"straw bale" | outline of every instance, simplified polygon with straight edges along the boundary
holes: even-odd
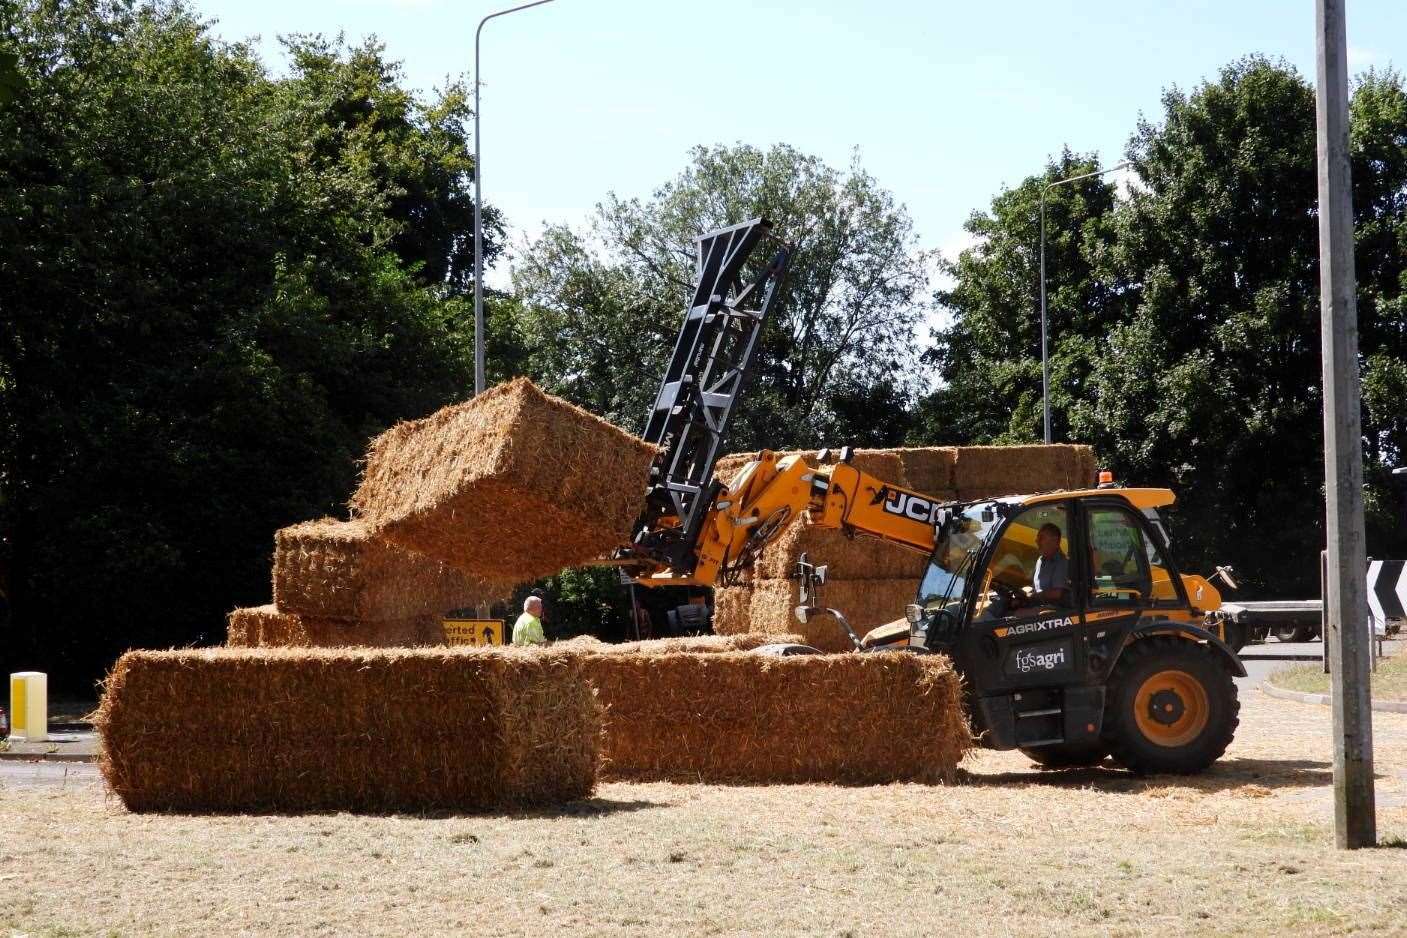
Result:
[[[371,620],[399,620],[471,606],[510,594],[510,583],[489,584],[442,563],[372,536],[365,522],[326,518],[280,529],[276,534],[273,579],[274,604],[283,611],[322,618],[341,618]]]
[[[349,620],[306,616],[282,611],[274,604],[257,607],[236,609],[227,616],[228,647],[404,647],[443,643],[443,628],[440,616],[430,614],[390,620]]]
[[[909,489],[931,496],[954,489],[954,469],[957,452],[957,447],[916,447],[893,450],[902,462]]]
[[[842,530],[818,527],[810,523],[809,515],[804,515],[792,523],[772,542],[763,549],[754,567],[754,574],[760,578],[786,578],[796,573],[796,564],[803,552],[813,564],[828,564],[833,575],[849,579],[920,577],[925,568],[927,556],[892,543],[868,536],[847,536]]]
[[[523,581],[584,563],[628,541],[634,521],[638,517],[655,447],[567,402],[545,394],[525,379],[518,379],[422,419],[397,425],[371,442],[362,483],[351,499],[354,513],[374,534],[478,576]]]
[[[802,636],[794,633],[772,634],[745,633],[741,634],[666,638],[616,644],[603,644],[594,651],[609,654],[656,654],[686,652],[691,653],[718,653],[734,651],[746,651],[770,644],[804,644]]]
[[[133,811],[392,811],[469,810],[561,802],[586,797],[594,787],[600,752],[601,713],[578,656],[495,650],[447,649],[210,649],[128,652],[119,659],[108,680],[95,722],[103,742],[102,771],[111,789]]]
[[[976,491],[994,494],[1026,494],[1072,487],[1079,478],[1076,451],[1085,447],[1065,444],[1016,446],[983,446],[958,448],[954,465],[954,486],[961,493]]]
[[[958,762],[973,743],[962,707],[959,677],[943,656],[890,653],[772,657],[741,652],[586,656],[586,672],[604,706],[606,726],[602,777],[630,780],[754,784],[783,783],[880,784],[903,781],[931,783],[951,779]]]
[[[903,451],[895,449],[855,449],[851,464],[856,468],[885,482],[903,486],[909,486],[904,464],[900,456]],[[726,484],[748,463],[758,458],[760,452],[754,451],[722,456],[715,464],[714,475]],[[817,457],[818,449],[780,451],[776,452],[778,461],[792,455],[803,455],[811,465],[832,465],[839,461],[839,449],[832,449],[829,459],[823,463]]]
[[[783,579],[759,579],[748,583],[715,589],[714,631],[723,634],[796,632],[810,645],[823,651],[841,652],[853,649],[853,642],[837,620],[827,615],[812,616],[807,623],[797,622],[794,611],[799,602],[799,581]],[[855,633],[862,638],[870,630],[903,616],[905,607],[914,600],[918,584],[917,578],[892,578],[888,579],[830,580],[821,588],[824,605],[842,611]]]
[[[1085,446],[1079,446],[1076,453],[1077,467],[1076,477],[1073,488],[1087,488],[1097,485],[1098,463],[1092,448]]]

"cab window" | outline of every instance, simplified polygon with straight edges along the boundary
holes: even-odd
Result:
[[[1176,590],[1156,548],[1144,536],[1141,526],[1129,511],[1116,507],[1093,507],[1089,512],[1090,575],[1091,579],[1090,604],[1092,608],[1125,607],[1139,607],[1149,605],[1159,594],[1176,599]]]
[[[1070,540],[1069,512],[1064,504],[1034,506],[1024,511],[1012,520],[993,549],[986,573],[984,588],[980,591],[976,613],[998,618],[1031,613],[1043,609],[1072,607],[1074,597],[1071,591]]]

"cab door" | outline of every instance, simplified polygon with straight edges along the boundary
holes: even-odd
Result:
[[[1082,618],[1078,547],[1072,503],[1063,501],[1027,506],[1009,520],[989,550],[975,597],[971,620],[960,641],[960,658],[966,667],[975,671],[973,682],[986,696],[1027,688],[1064,685],[1083,670],[1084,647],[1074,639]],[[1058,564],[1062,595],[1032,598],[1039,572],[1049,564]],[[1050,559],[1042,557],[1042,531],[1058,533],[1058,548]],[[1053,582],[1049,567],[1040,575],[1046,583]]]
[[[1164,555],[1162,545],[1148,531],[1146,518],[1121,499],[1086,500],[1080,507],[1086,543],[1085,581],[1082,585],[1088,621],[1094,624],[1106,624],[1112,629],[1130,626],[1151,612],[1176,618],[1187,605],[1180,577]]]

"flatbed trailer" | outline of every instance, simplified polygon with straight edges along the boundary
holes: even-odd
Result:
[[[1237,632],[1228,643],[1238,649],[1244,645],[1264,642],[1271,634],[1283,642],[1306,642],[1320,639],[1323,609],[1321,600],[1224,601],[1218,612],[1227,624],[1229,632]]]

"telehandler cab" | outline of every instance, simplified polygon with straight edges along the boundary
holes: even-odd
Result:
[[[784,276],[791,249],[782,248],[746,289],[741,286],[744,261],[769,225],[759,218],[700,238],[699,282],[644,437],[661,448],[633,540],[614,559],[637,584],[707,586],[730,583],[751,567],[763,547],[804,514],[811,524],[884,540],[928,555],[929,562],[905,621],[876,629],[857,642],[862,653],[947,653],[963,676],[971,717],[986,746],[1021,750],[1041,765],[1092,765],[1108,756],[1140,773],[1201,771],[1223,754],[1237,727],[1239,706],[1233,676],[1246,674],[1237,656],[1209,627],[1222,600],[1206,578],[1177,572],[1158,510],[1174,502],[1170,489],[1099,487],[963,502],[944,502],[866,474],[853,466],[848,448],[833,463],[825,450],[814,460],[765,452],[724,483],[713,472],[726,424],[743,386],[753,347]],[[802,616],[824,614],[822,575],[804,558]],[[1033,589],[1038,556],[1065,570],[1059,588]]]

